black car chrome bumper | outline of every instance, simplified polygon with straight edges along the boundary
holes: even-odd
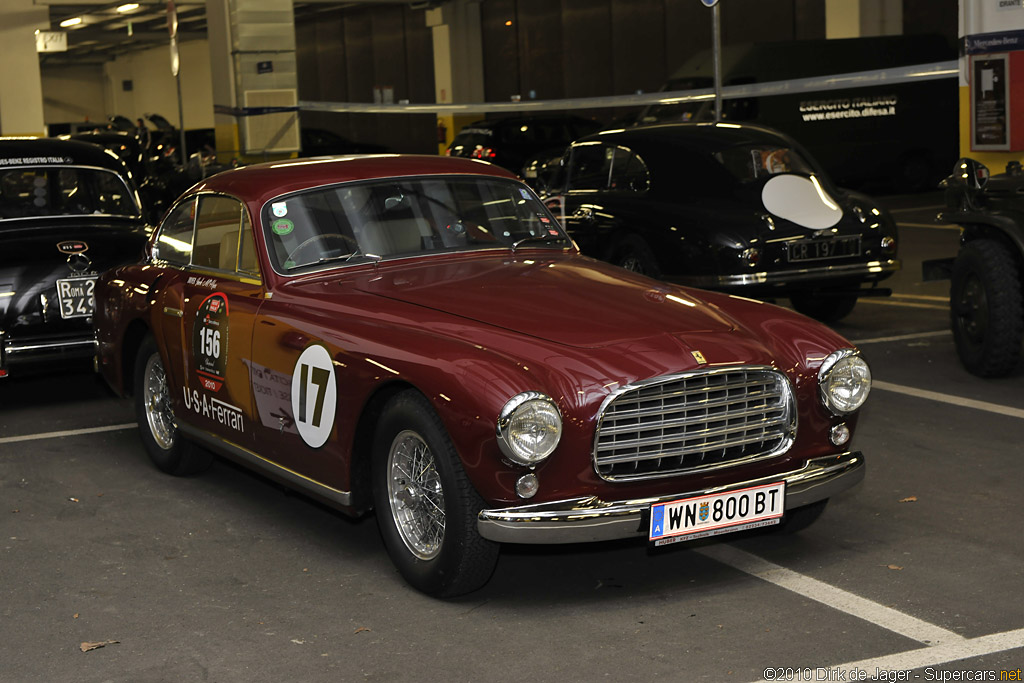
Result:
[[[836,279],[859,279],[863,281],[876,281],[888,276],[900,269],[901,263],[899,258],[861,263],[754,272],[738,274],[699,276],[671,278],[675,281],[685,285],[701,288],[716,289],[765,286],[778,286]]]
[[[498,542],[548,544],[600,541],[647,535],[648,514],[652,504],[696,496],[718,493],[781,481],[786,481],[785,509],[790,510],[831,497],[859,483],[864,477],[864,458],[860,452],[847,452],[842,454],[809,460],[802,468],[758,479],[736,482],[727,486],[679,493],[669,496],[608,502],[592,497],[499,509],[481,510],[476,527],[483,537]]]
[[[7,376],[11,367],[42,364],[60,360],[83,359],[94,357],[96,352],[97,344],[95,337],[70,337],[51,339],[9,339],[0,331],[0,377]]]

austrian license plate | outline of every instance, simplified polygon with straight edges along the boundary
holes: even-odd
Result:
[[[778,524],[784,512],[785,481],[721,493],[698,496],[652,505],[649,539],[656,545],[660,545],[709,537],[732,532]]]
[[[860,236],[848,236],[834,239],[814,239],[794,241],[788,244],[788,257],[790,262],[821,260],[861,255],[861,241]]]
[[[94,292],[96,277],[87,278],[73,278],[57,280],[57,289],[61,315],[64,319],[89,316],[93,314],[94,308]]]

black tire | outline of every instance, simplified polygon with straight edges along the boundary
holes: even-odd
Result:
[[[780,523],[776,528],[777,533],[790,534],[799,532],[807,528],[819,519],[826,508],[829,499],[828,498],[800,507],[787,511],[784,515]]]
[[[616,265],[633,272],[657,279],[661,277],[661,270],[651,249],[643,239],[634,235],[625,238],[616,246],[611,261]]]
[[[153,338],[149,336],[143,340],[136,358],[134,373],[134,395],[136,414],[141,439],[153,463],[163,472],[177,476],[185,476],[199,473],[207,469],[212,461],[212,454],[185,439],[180,433],[175,420],[165,374],[163,361]]]
[[[951,309],[951,325],[958,354],[964,367],[973,374],[983,377],[1005,376],[1016,368],[1020,360],[1024,317],[1019,269],[1010,251],[995,240],[980,239],[966,243],[960,250],[953,267],[950,295]]]
[[[852,293],[842,294],[830,294],[826,289],[818,292],[801,292],[790,295],[790,300],[794,309],[802,314],[825,323],[836,323],[850,314],[856,305],[857,301],[857,295]]]
[[[385,406],[375,432],[372,460],[373,495],[378,525],[389,556],[407,582],[420,591],[436,597],[452,597],[476,590],[488,581],[496,566],[500,545],[482,538],[477,531],[477,517],[484,503],[466,476],[454,447],[440,419],[427,400],[417,391],[407,390],[391,398]],[[415,463],[415,468],[402,467],[406,461]],[[415,471],[415,481],[411,480],[409,469]]]

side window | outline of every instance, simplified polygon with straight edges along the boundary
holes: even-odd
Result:
[[[237,271],[243,209],[242,204],[233,198],[216,195],[202,195],[199,200],[199,207],[192,261],[194,266],[229,271]]]
[[[608,186],[609,176],[615,148],[597,144],[583,144],[572,149],[570,160],[568,183],[567,189],[571,191],[578,190],[603,190]]]
[[[643,193],[649,188],[650,182],[649,173],[645,164],[639,156],[624,148],[616,148],[611,176],[610,188],[618,191],[634,193]]]
[[[167,216],[161,226],[154,250],[154,254],[157,258],[181,265],[188,265],[191,257],[196,203],[194,198],[177,205]]]

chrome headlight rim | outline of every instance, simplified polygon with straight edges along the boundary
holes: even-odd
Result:
[[[828,355],[818,370],[819,395],[824,406],[834,415],[838,417],[843,417],[853,414],[862,407],[866,401],[871,389],[871,374],[870,367],[862,357],[859,350],[849,348],[836,351]],[[837,405],[830,390],[830,383],[837,367],[851,361],[857,363],[863,367],[866,372],[868,384],[867,390],[856,406],[845,408]]]
[[[544,461],[552,454],[559,444],[562,435],[563,423],[561,413],[553,399],[544,393],[533,391],[527,391],[514,396],[506,402],[499,414],[496,426],[496,434],[499,447],[503,455],[516,464],[533,467]],[[511,425],[518,412],[525,409],[535,403],[539,403],[551,410],[556,421],[555,434],[552,445],[536,453],[529,453],[522,451],[517,448],[510,432]]]

